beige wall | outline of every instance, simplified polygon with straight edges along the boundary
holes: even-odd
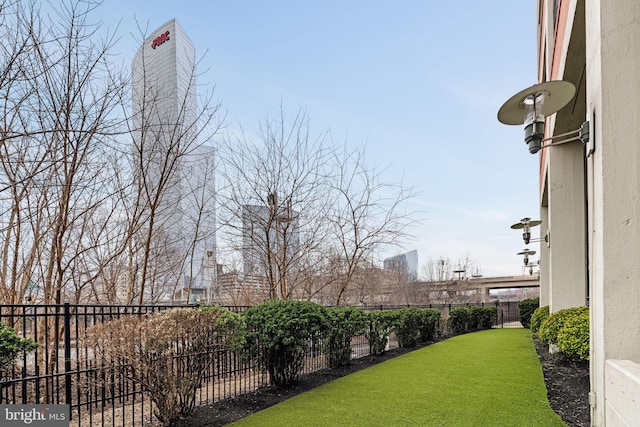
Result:
[[[541,235],[549,231],[550,237],[549,245],[542,241],[539,248],[541,264],[541,294],[543,305],[549,305],[551,313],[566,308],[585,305],[587,298],[586,239],[585,229],[586,225],[584,147],[579,141],[541,151],[541,217],[543,221]],[[579,9],[576,1],[566,0],[558,3],[558,19],[553,15],[554,1],[539,1],[541,20],[545,27],[539,30],[540,40],[539,52],[540,58],[539,75],[542,80],[568,80],[576,86],[578,93],[570,106],[547,119],[547,137],[575,130],[586,118],[579,112],[584,111],[584,97],[578,94],[585,91],[580,86],[579,76],[583,68],[579,63],[576,67],[575,55],[568,53],[575,44],[574,33],[579,33],[582,25],[574,25],[573,17]]]
[[[548,253],[549,306],[551,312],[571,307],[586,305],[586,270],[585,265],[586,253],[584,184],[583,147],[581,143],[575,142],[551,148],[547,155],[549,159],[548,174],[548,194],[547,223],[551,238]]]
[[[540,273],[540,306],[545,306],[550,305],[550,286],[549,272],[550,268],[549,257],[549,251],[550,245],[548,245],[544,242],[541,242],[539,247]],[[548,209],[546,205],[540,208],[540,217],[542,221],[540,233],[541,237],[547,234],[551,235],[548,226]]]
[[[602,1],[596,0],[586,3],[587,46],[588,108],[595,116],[594,132],[596,148],[589,160],[590,181],[591,271],[591,283],[592,389],[596,396],[596,406],[593,419],[594,425],[605,425],[605,360],[610,359],[625,359],[640,363],[640,271],[636,259],[640,249],[640,138],[639,134],[640,98],[640,2],[633,0]]]
[[[636,0],[564,0],[559,2],[561,11],[557,29],[546,13],[541,21],[547,27],[542,31],[540,73],[544,80],[565,79],[579,86],[579,93],[569,110],[562,111],[549,120],[549,131],[556,134],[575,129],[580,120],[591,121],[591,137],[596,150],[585,159],[585,148],[576,143],[551,148],[542,156],[541,181],[541,212],[544,227],[551,231],[551,245],[547,252],[541,246],[541,293],[543,303],[547,297],[552,311],[585,303],[586,294],[584,284],[589,283],[591,330],[591,353],[592,425],[604,427],[607,417],[607,381],[605,367],[608,359],[627,361],[634,366],[640,362],[640,269],[636,260],[640,250],[640,42],[640,3]],[[553,1],[540,0],[541,10],[551,10]],[[563,123],[562,129],[553,129],[555,123]],[[588,278],[586,271],[587,261],[589,265]]]

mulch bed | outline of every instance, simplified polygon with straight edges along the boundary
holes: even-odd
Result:
[[[382,355],[365,357],[353,360],[349,366],[336,369],[326,369],[301,377],[296,385],[290,388],[267,387],[243,396],[214,403],[206,406],[198,407],[194,413],[186,419],[175,422],[172,427],[212,427],[225,425],[271,406],[299,394],[341,377],[416,349],[397,348],[386,352]],[[571,427],[588,427],[590,423],[590,413],[588,401],[589,385],[589,362],[572,360],[560,354],[550,354],[546,345],[541,344],[534,340],[543,371],[549,399],[552,409]]]
[[[547,345],[534,340],[543,371],[550,404],[553,410],[571,427],[590,427],[590,420],[589,393],[590,389],[589,362],[571,359],[559,353],[550,354]]]

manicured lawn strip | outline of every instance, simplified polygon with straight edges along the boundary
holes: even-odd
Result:
[[[458,336],[423,348],[350,375],[288,400],[237,422],[234,426],[397,426],[403,425],[436,426],[565,426],[548,404],[542,371],[528,329],[496,329]]]

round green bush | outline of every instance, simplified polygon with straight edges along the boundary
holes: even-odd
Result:
[[[578,358],[582,360],[588,360],[590,347],[589,336],[589,311],[583,309],[582,311],[573,313],[567,316],[565,320],[564,325],[559,331],[557,337],[557,344],[561,352],[569,356]]]
[[[333,307],[326,310],[329,323],[329,329],[326,335],[326,344],[324,348],[325,354],[327,355],[329,367],[334,368],[349,365],[351,358],[351,341],[354,336],[362,335],[366,332],[367,326],[367,314],[363,309],[354,307]]]
[[[483,329],[488,329],[492,328],[497,321],[498,317],[498,312],[497,307],[493,306],[487,306],[482,308],[482,314],[479,326]]]
[[[35,350],[39,344],[28,338],[22,338],[17,335],[13,329],[4,323],[0,321],[0,373],[6,371],[10,371],[13,367],[16,360],[19,356]]]
[[[470,311],[468,307],[455,307],[450,310],[449,315],[450,324],[452,329],[453,333],[462,333],[468,331],[471,315]]]
[[[439,310],[426,308],[420,310],[421,316],[421,323],[419,329],[419,340],[422,342],[427,342],[433,340],[439,332],[439,326],[441,319],[441,314]]]
[[[294,383],[302,369],[306,351],[309,347],[311,341],[326,331],[329,327],[325,308],[314,303],[305,301],[281,300],[272,300],[247,309],[242,314],[246,323],[245,348],[249,356],[257,356],[262,365],[266,367],[272,383],[278,386],[288,386]]]
[[[463,307],[455,307],[450,310],[449,317],[449,322],[453,333],[462,333],[479,329],[490,329],[497,320],[497,308],[494,306],[465,306]]]
[[[218,333],[224,336],[227,344],[231,349],[236,350],[243,349],[246,332],[246,326],[244,318],[238,313],[233,312],[228,309],[227,308],[215,305],[209,305],[199,308],[204,313],[217,313],[216,324],[216,329]]]
[[[467,308],[469,315],[467,326],[467,329],[472,330],[480,328],[485,316],[484,315],[484,308],[480,306],[469,306]]]
[[[544,320],[539,329],[537,335],[540,341],[550,344],[557,344],[558,333],[563,327],[566,320],[570,317],[585,311],[589,312],[587,307],[574,307],[572,308],[564,309],[550,314],[548,318]]]
[[[540,327],[543,322],[549,315],[549,306],[547,305],[538,308],[534,312],[531,317],[530,324],[530,329],[534,334],[538,333]]]
[[[404,308],[397,311],[398,317],[394,330],[397,338],[399,347],[412,347],[418,344],[420,336],[420,327],[423,321],[423,317],[420,309],[416,308]]]
[[[393,326],[397,324],[399,317],[398,310],[378,310],[367,313],[367,317],[369,326],[366,336],[369,343],[370,351],[372,355],[380,354],[384,353],[386,346],[388,342],[388,338],[392,331]]]
[[[518,303],[518,309],[520,321],[524,328],[529,328],[532,315],[539,306],[539,298],[529,298],[531,299],[526,299]]]

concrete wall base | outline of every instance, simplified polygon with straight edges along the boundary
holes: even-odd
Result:
[[[607,360],[605,368],[606,424],[607,427],[623,427],[636,426],[640,425],[640,364],[627,360]]]

